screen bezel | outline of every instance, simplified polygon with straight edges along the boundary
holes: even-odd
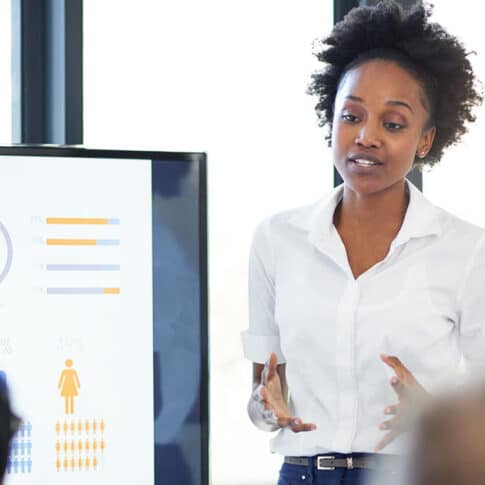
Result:
[[[68,146],[38,145],[13,145],[9,146],[0,146],[0,156],[57,157],[90,158],[119,158],[158,161],[177,161],[194,163],[198,165],[199,184],[198,217],[199,225],[198,229],[199,237],[200,319],[200,348],[201,352],[200,371],[200,416],[201,438],[200,448],[201,452],[201,485],[209,485],[209,357],[208,334],[208,271],[207,262],[208,258],[207,241],[207,176],[206,169],[207,155],[203,152],[178,152],[108,149],[97,149]]]

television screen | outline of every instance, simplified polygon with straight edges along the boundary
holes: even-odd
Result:
[[[1,147],[0,160],[0,379],[9,389],[13,408],[22,421],[11,443],[6,472],[6,485],[21,483],[42,484],[103,484],[208,484],[207,329],[206,210],[205,154],[197,153],[139,152],[45,147]]]

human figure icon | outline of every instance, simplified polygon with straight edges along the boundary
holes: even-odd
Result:
[[[93,459],[93,468],[96,469],[98,464],[98,462],[96,456],[94,456]]]
[[[20,455],[24,455],[25,451],[25,445],[23,440],[20,440],[19,445]]]
[[[28,421],[25,427],[28,439],[29,438],[31,437],[32,428],[32,424]]]
[[[18,432],[20,436],[21,437],[23,438],[24,436],[25,424],[22,422],[19,427],[19,431]]]
[[[23,457],[20,461],[20,469],[21,473],[25,473],[25,462]]]
[[[83,460],[81,456],[80,456],[78,460],[78,469],[81,470],[82,470],[83,466]]]
[[[96,420],[93,420],[92,427],[94,433],[96,433],[97,429],[97,424]]]
[[[61,463],[59,458],[57,458],[56,461],[56,468],[59,473],[61,467]]]
[[[18,441],[16,440],[12,440],[11,448],[13,452],[13,455],[17,455],[18,453]]]
[[[57,421],[55,426],[56,434],[59,435],[61,426],[60,425],[59,421]]]
[[[14,473],[18,473],[18,471],[19,463],[17,458],[16,457],[13,461],[13,465]]]
[[[56,452],[58,453],[60,452],[61,446],[59,441],[56,441],[56,446],[55,444]]]
[[[65,457],[63,463],[64,470],[65,472],[68,468],[68,461],[67,457]]]
[[[83,428],[81,420],[79,420],[78,423],[77,427],[78,431],[78,433],[81,433]]]
[[[70,358],[65,361],[66,368],[62,371],[58,386],[61,392],[61,396],[65,398],[65,414],[74,414],[74,399],[78,394],[78,390],[80,387],[80,383],[78,375],[76,370],[72,368],[73,362]]]
[[[30,473],[31,473],[32,467],[32,459],[29,457],[26,462],[27,468],[27,472]]]
[[[26,442],[26,447],[28,456],[29,455],[31,455],[32,449],[32,443],[30,440]]]

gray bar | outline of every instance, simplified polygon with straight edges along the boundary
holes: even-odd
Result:
[[[69,295],[78,294],[104,294],[104,288],[46,288],[46,292],[49,296],[49,294],[64,294],[62,295],[71,294]]]
[[[120,265],[118,264],[46,264],[46,271],[120,271]]]

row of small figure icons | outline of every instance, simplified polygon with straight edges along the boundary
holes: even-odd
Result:
[[[6,467],[7,473],[31,473],[32,469],[32,460],[29,455],[26,459],[22,458],[18,459],[17,457],[14,458],[8,457],[7,461],[7,465]]]
[[[19,436],[23,438],[25,437],[29,438],[31,437],[32,429],[32,424],[28,421],[26,422],[22,421],[16,434],[16,436]]]
[[[85,470],[87,471],[91,470],[96,471],[99,466],[99,460],[95,455],[91,460],[88,456],[84,458],[80,457],[76,460],[74,457],[70,459],[66,458],[62,460],[59,458],[56,459],[56,469],[58,472],[62,470],[65,471],[75,471],[76,469],[79,471]]]
[[[79,452],[84,451],[88,452],[91,448],[95,453],[99,446],[99,448],[103,453],[105,449],[105,441],[102,437],[99,441],[93,439],[92,444],[87,438],[84,443],[81,439],[77,441],[73,440],[69,442],[67,440],[62,443],[62,447],[60,442],[56,441],[55,449],[56,448],[56,453],[60,453],[61,449],[65,452],[69,451],[73,452],[77,449]]]
[[[32,448],[32,443],[30,440],[12,439],[9,449],[9,453],[14,456],[27,454],[31,456]]]
[[[99,430],[102,434],[105,429],[105,424],[103,418],[99,422],[95,420],[92,421],[79,419],[76,425],[75,420],[69,422],[65,421],[61,424],[58,420],[55,426],[56,434],[60,435],[61,428],[65,435],[69,432],[73,433],[77,430],[79,434],[84,431],[88,434],[91,430],[95,433]]]

